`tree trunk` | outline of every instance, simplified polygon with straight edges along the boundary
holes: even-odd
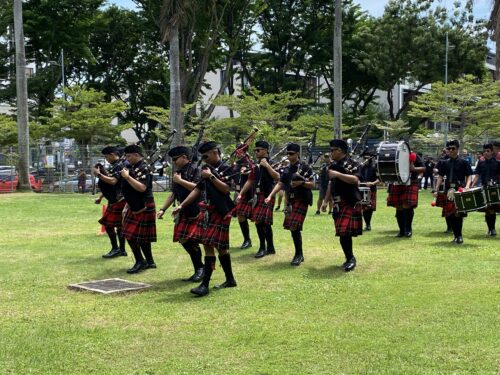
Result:
[[[341,130],[342,122],[342,0],[335,0],[335,20],[334,43],[334,137],[338,139],[342,139],[342,128]]]
[[[14,22],[15,38],[16,60],[17,110],[18,146],[19,160],[18,164],[19,176],[18,191],[31,191],[29,176],[29,134],[28,113],[27,90],[26,64],[23,25],[22,0],[14,0]]]
[[[182,106],[181,87],[181,83],[179,58],[179,27],[176,25],[171,28],[169,55],[170,63],[170,119],[171,129],[177,131],[172,144],[176,145],[183,143],[183,116],[181,110]]]

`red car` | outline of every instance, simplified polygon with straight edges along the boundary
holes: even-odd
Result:
[[[16,191],[18,183],[18,178],[17,174],[11,175],[13,174],[0,174],[0,193],[8,193]],[[41,192],[42,188],[42,179],[37,180],[32,174],[29,175],[31,188],[36,192]]]

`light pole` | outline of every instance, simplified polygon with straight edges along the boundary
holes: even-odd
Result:
[[[446,89],[446,87],[448,83],[448,52],[450,48],[454,48],[454,46],[450,46],[449,43],[448,32],[446,32],[445,37],[445,75],[444,79],[445,87]],[[444,127],[444,144],[446,147],[446,144],[448,140],[449,124],[448,119],[447,96],[447,91],[445,90],[445,100],[446,120],[447,120]]]
[[[59,66],[61,67],[61,77],[62,89],[63,97],[65,100],[65,95],[64,91],[65,85],[65,76],[64,57],[64,51],[61,47],[60,60],[60,62],[54,61],[49,61],[49,64]]]
[[[334,113],[334,138],[341,139],[342,137],[342,131],[341,127],[342,121],[342,0],[335,0],[334,4],[335,8],[335,22],[333,43],[334,55],[333,69],[334,71],[334,107],[333,105]]]

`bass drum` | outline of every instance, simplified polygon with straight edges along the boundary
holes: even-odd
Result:
[[[396,143],[382,142],[377,149],[377,172],[380,180],[385,183],[395,183],[405,185],[409,185],[411,176],[410,171],[410,148],[407,142],[401,141]]]

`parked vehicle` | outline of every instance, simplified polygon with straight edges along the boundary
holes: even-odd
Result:
[[[153,192],[162,192],[166,191],[169,186],[168,181],[169,177],[167,176],[160,176],[154,173],[153,178]]]
[[[79,191],[78,186],[78,176],[71,176],[71,177],[61,180],[55,181],[54,184],[54,190],[64,192],[77,192]],[[90,191],[92,188],[92,181],[91,177],[87,176],[87,179],[85,180],[86,192]],[[96,185],[98,180],[96,177]]]
[[[0,193],[8,193],[13,192],[17,190],[18,181],[18,177],[17,173],[13,173],[9,171],[6,174],[5,171],[0,171]],[[30,174],[29,176],[31,188],[36,192],[41,192],[42,188],[42,183],[43,183],[41,179],[36,179],[34,175]]]

